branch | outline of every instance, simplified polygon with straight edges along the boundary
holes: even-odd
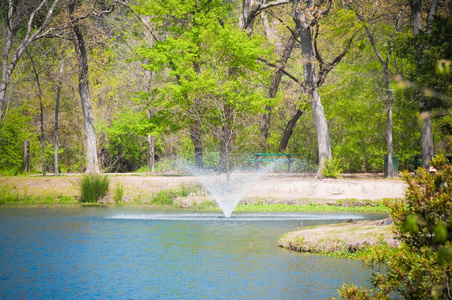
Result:
[[[113,4],[111,5],[109,9],[102,11],[98,13],[97,13],[93,11],[93,15],[97,17],[103,16],[104,15],[108,15],[114,11],[116,7],[119,2],[119,0],[115,0]]]
[[[291,0],[280,0],[269,3],[264,3],[263,1],[255,6],[253,8],[248,15],[244,18],[244,22],[242,30],[246,30],[250,25],[255,18],[256,17],[264,10],[273,7],[285,4],[289,4]]]
[[[297,37],[297,33],[291,28],[280,18],[276,16],[270,11],[270,14],[279,21],[291,32],[292,36],[294,36],[296,41],[300,44],[301,44],[301,42]]]
[[[316,58],[320,63],[322,66],[324,63],[323,58],[322,58],[319,50],[318,49],[317,44],[317,40],[319,33],[319,26],[320,25],[316,24],[315,29],[314,42],[314,46],[315,56]]]
[[[320,87],[325,81],[326,77],[331,70],[345,57],[349,50],[353,41],[357,34],[355,33],[350,39],[347,44],[343,51],[331,62],[327,64],[324,63],[323,60],[319,60],[320,64],[319,79],[317,82],[317,87]],[[317,56],[317,48],[316,50],[316,58]],[[319,56],[320,58],[320,53]]]
[[[134,11],[126,2],[122,1],[118,1],[118,3],[129,9],[145,26],[154,38],[156,41],[160,41],[161,39],[155,34],[153,30],[143,17]]]
[[[259,61],[263,62],[269,66],[273,67],[277,69],[290,78],[299,84],[302,84],[297,78],[286,71],[283,66],[278,66],[268,61],[267,60],[260,57],[258,57],[258,61]]]

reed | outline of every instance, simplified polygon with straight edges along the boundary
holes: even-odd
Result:
[[[101,198],[106,196],[109,189],[109,180],[107,176],[95,174],[93,175],[84,175],[80,182],[81,202],[98,202]]]

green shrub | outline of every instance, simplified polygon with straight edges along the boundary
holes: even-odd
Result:
[[[124,189],[120,182],[116,184],[114,199],[116,203],[121,203],[124,196]]]
[[[386,201],[402,244],[401,249],[376,249],[363,261],[375,270],[372,282],[374,289],[368,290],[354,286],[344,286],[340,292],[345,299],[389,299],[396,291],[403,299],[450,299],[451,292],[450,283],[452,276],[452,166],[444,164],[444,157],[440,156],[434,159],[432,163],[438,171],[434,174],[430,174],[424,169],[419,169],[417,176],[412,177],[406,172],[402,175],[408,184],[407,195],[404,201],[398,200]],[[386,266],[385,272],[379,273],[380,265]]]
[[[97,202],[100,198],[105,197],[109,189],[109,181],[107,176],[94,174],[96,175],[84,175],[80,182],[81,196],[81,202]]]
[[[59,201],[57,202],[61,204],[76,203],[76,201],[74,197],[75,196],[65,195],[61,197],[60,197]]]
[[[169,205],[173,204],[177,196],[177,193],[173,190],[169,190],[165,191],[161,191],[157,193],[155,197],[152,201],[153,204],[158,204]]]
[[[325,160],[324,165],[322,172],[323,176],[327,177],[328,178],[337,178],[342,174],[344,170],[345,169],[341,167],[341,159],[332,158],[330,159]]]

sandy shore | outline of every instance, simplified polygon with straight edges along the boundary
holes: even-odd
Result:
[[[296,199],[329,200],[334,199],[338,200],[342,199],[375,200],[387,198],[403,198],[405,195],[406,183],[400,179],[387,179],[364,176],[353,178],[331,179],[318,180],[298,174],[275,173],[266,175],[249,186],[245,198],[264,198],[268,200],[275,199],[275,201],[282,200]],[[64,176],[50,176],[0,177],[0,185],[7,186],[15,192],[39,195],[45,195],[59,193],[66,195],[78,196],[79,192],[78,183],[81,175],[70,175]],[[201,184],[199,177],[189,176],[171,176],[140,174],[116,175],[108,174],[110,179],[110,185],[113,189],[117,183],[121,183],[125,190],[126,195],[133,197],[140,195],[154,194],[162,190],[178,188],[182,185]],[[242,181],[246,181],[246,173]]]

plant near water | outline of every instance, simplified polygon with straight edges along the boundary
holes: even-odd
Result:
[[[116,185],[114,199],[116,203],[121,203],[124,197],[124,189],[121,183],[117,183]]]
[[[107,176],[94,174],[96,175],[84,175],[80,182],[80,189],[81,199],[80,197],[81,202],[89,202],[91,203],[98,202],[101,198],[106,196],[109,189],[109,180]]]
[[[344,169],[341,165],[342,161],[336,158],[333,158],[325,160],[324,164],[324,168],[322,169],[322,173],[324,177],[331,178],[337,178],[343,173]]]
[[[432,163],[438,171],[435,175],[430,174],[424,169],[420,169],[417,176],[411,177],[406,171],[403,176],[408,184],[406,201],[386,201],[390,209],[398,235],[403,242],[400,249],[376,249],[363,260],[367,265],[376,270],[382,265],[386,266],[384,273],[376,272],[373,277],[371,290],[344,285],[340,293],[345,299],[389,299],[392,293],[397,292],[405,299],[450,299],[452,292],[451,288],[452,268],[452,166],[444,164],[444,157],[440,156],[434,159]]]

